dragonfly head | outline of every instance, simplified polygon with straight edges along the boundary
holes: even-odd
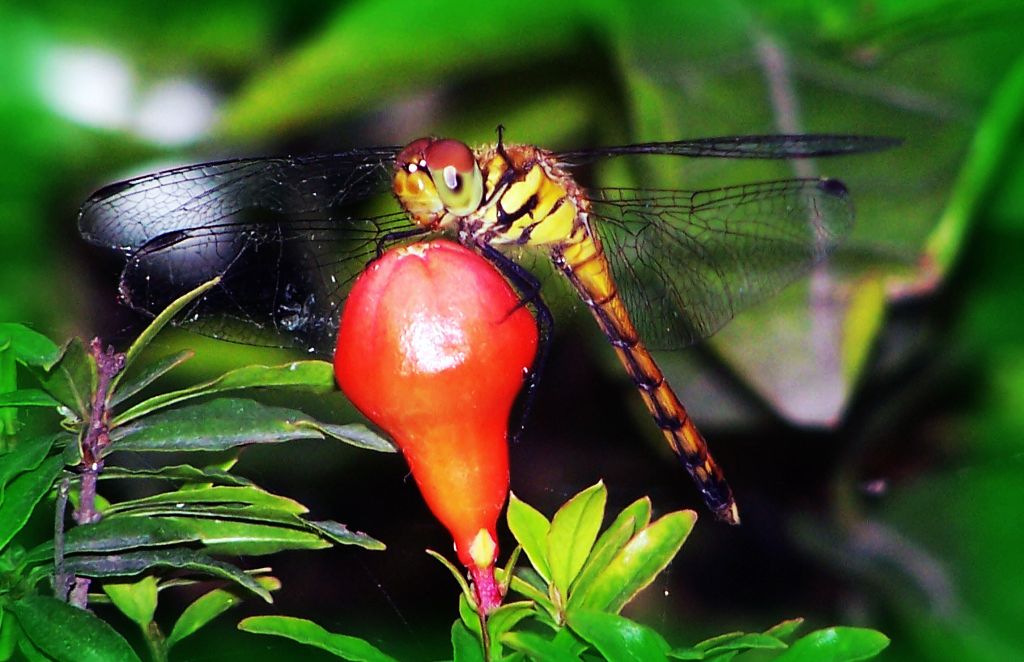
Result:
[[[400,203],[417,224],[425,227],[436,228],[476,211],[481,204],[483,196],[483,177],[472,150],[462,142],[450,139],[421,138],[410,143],[400,152],[396,160],[396,170],[393,181],[393,190]]]

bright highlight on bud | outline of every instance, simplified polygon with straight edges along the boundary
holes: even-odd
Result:
[[[460,562],[470,570],[482,612],[498,606],[502,597],[494,579],[494,562],[498,554],[496,524],[508,492],[507,422],[516,396],[533,361],[539,339],[535,321],[512,288],[491,263],[461,245],[441,240],[390,251],[363,273],[353,287],[341,318],[334,369],[340,388],[367,417],[386,431],[400,447],[429,508],[451,533]]]

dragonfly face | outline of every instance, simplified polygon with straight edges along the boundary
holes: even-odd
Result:
[[[125,253],[127,260],[119,288],[126,303],[151,315],[200,283],[220,275],[223,281],[184,313],[182,324],[214,337],[255,344],[298,347],[329,354],[335,341],[339,307],[352,280],[379,251],[419,231],[455,231],[461,241],[484,252],[502,244],[532,247],[547,253],[591,312],[615,350],[664,436],[697,484],[709,508],[723,521],[739,521],[732,495],[707,446],[644,344],[677,349],[707,337],[743,308],[774,293],[830,253],[853,222],[852,207],[845,186],[831,179],[789,179],[694,191],[627,188],[583,189],[572,176],[572,166],[611,156],[655,154],[694,157],[784,159],[864,152],[891,147],[896,141],[861,136],[815,135],[811,136],[747,136],[632,145],[555,153],[527,145],[493,145],[473,151],[457,140],[419,139],[404,147],[369,148],[319,156],[243,159],[187,166],[111,185],[95,193],[81,209],[80,230],[89,241]],[[365,202],[390,187],[404,210],[381,214],[368,211]]]

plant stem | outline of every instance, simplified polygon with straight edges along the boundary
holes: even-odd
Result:
[[[167,662],[168,658],[168,652],[166,644],[166,640],[159,627],[155,621],[151,621],[147,627],[142,628],[142,630],[150,657],[153,662]]]
[[[67,601],[70,587],[73,580],[65,571],[64,562],[64,548],[65,536],[64,532],[66,509],[71,480],[64,478],[59,485],[56,500],[54,530],[54,564],[55,570],[53,584],[54,593],[56,598],[62,601]]]
[[[74,514],[75,520],[79,525],[97,522],[101,516],[95,509],[96,483],[103,466],[102,451],[109,443],[109,390],[113,379],[121,372],[125,364],[125,357],[123,353],[115,352],[112,347],[103,348],[99,338],[94,338],[90,345],[90,349],[96,362],[98,375],[97,387],[91,402],[89,425],[82,443],[82,461],[80,467],[81,476],[79,505]]]

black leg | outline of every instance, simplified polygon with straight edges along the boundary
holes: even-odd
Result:
[[[489,244],[481,244],[477,247],[487,259],[492,262],[520,294],[520,301],[510,314],[524,305],[532,305],[539,329],[539,337],[537,353],[526,381],[518,412],[515,416],[517,422],[512,426],[511,439],[515,443],[524,431],[537,394],[537,388],[546,363],[552,337],[553,323],[553,316],[540,295],[540,282],[532,273],[505,255]]]
[[[391,232],[384,235],[377,240],[376,245],[376,254],[374,259],[379,259],[388,245],[407,238],[419,236],[432,232],[431,230],[421,227],[414,227],[410,229],[397,232]]]

